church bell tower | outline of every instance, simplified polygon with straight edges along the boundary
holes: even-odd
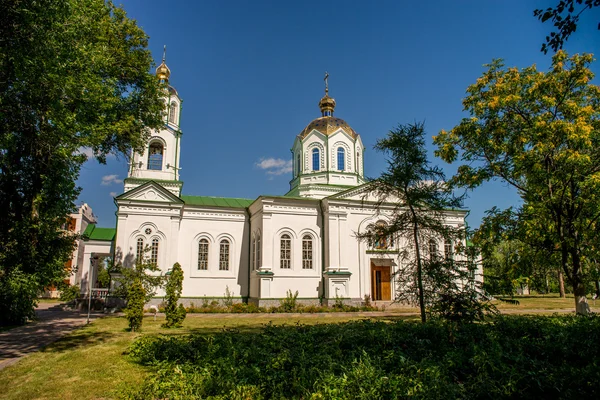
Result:
[[[165,47],[162,62],[156,69],[156,76],[165,87],[164,99],[165,101],[164,126],[152,132],[143,153],[133,152],[127,178],[125,180],[125,193],[149,181],[153,181],[159,184],[179,197],[183,183],[180,179],[179,173],[180,157],[180,141],[182,133],[179,127],[182,101],[174,87],[169,84],[171,72],[166,63],[166,45]]]

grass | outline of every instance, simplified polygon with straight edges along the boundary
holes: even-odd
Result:
[[[133,341],[141,336],[154,336],[159,334],[180,335],[194,333],[211,333],[218,332],[225,328],[235,328],[241,331],[258,331],[265,324],[272,320],[274,324],[302,324],[336,323],[359,319],[351,316],[335,316],[327,314],[321,314],[317,316],[295,316],[277,317],[267,314],[246,317],[239,315],[215,315],[189,317],[185,320],[183,328],[175,329],[160,328],[165,318],[145,317],[143,325],[143,332],[133,333],[127,331],[127,320],[123,317],[112,316],[96,320],[90,325],[75,331],[41,351],[27,356],[16,364],[0,371],[0,398],[8,400],[13,399],[108,399],[118,397],[118,393],[128,388],[140,385],[148,375],[149,370],[123,355]]]
[[[275,324],[297,324],[339,323],[361,318],[348,315],[323,313],[319,314],[288,315],[284,314],[255,314],[249,317],[243,314],[213,314],[191,315],[185,321],[182,329],[167,329],[161,328],[164,318],[158,317],[156,321],[151,316],[144,319],[143,331],[139,333],[127,332],[127,322],[124,317],[113,316],[102,318],[83,328],[77,330],[39,352],[29,355],[14,365],[0,371],[0,399],[105,399],[116,398],[123,389],[139,386],[149,375],[150,371],[145,367],[132,361],[124,354],[135,339],[141,336],[155,336],[160,334],[179,335],[194,333],[203,334],[219,332],[224,328],[233,328],[243,331],[258,331],[265,324],[271,321]],[[523,310],[532,309],[545,309],[550,311],[558,309],[574,309],[573,296],[562,299],[555,295],[539,296],[514,296],[521,304],[515,305],[500,302],[496,305],[501,311],[518,313]],[[418,319],[417,315],[409,317],[397,315],[390,317],[380,317],[385,320],[410,319]],[[412,308],[397,308],[389,311],[401,312],[418,310]],[[598,307],[591,300],[592,311],[598,311]]]
[[[513,299],[519,301],[518,305],[506,303],[499,300],[494,301],[494,303],[499,310],[504,311],[514,310],[537,309],[551,310],[564,309],[570,309],[575,310],[575,305],[573,295],[569,295],[565,298],[560,298],[558,294],[550,294],[546,295],[529,295],[509,297],[507,296],[495,296],[504,299]],[[600,307],[600,302],[597,304],[592,300],[588,298],[589,305],[594,310],[598,307]]]

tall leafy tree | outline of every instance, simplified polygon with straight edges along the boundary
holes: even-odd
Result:
[[[407,243],[402,257],[405,262],[402,267],[404,271],[398,275],[406,279],[400,284],[399,291],[411,298],[418,300],[422,322],[427,321],[426,310],[435,291],[445,284],[451,285],[452,279],[446,279],[449,274],[455,273],[456,269],[450,267],[428,251],[430,241],[450,240],[456,242],[463,231],[449,226],[444,223],[448,210],[462,206],[462,198],[454,196],[452,190],[445,184],[443,171],[439,167],[431,165],[427,158],[424,136],[424,123],[400,125],[384,138],[377,141],[375,148],[386,156],[388,168],[379,178],[369,184],[369,194],[377,199],[376,208],[381,212],[387,210],[391,213],[389,224],[369,227],[367,231],[357,234],[358,237],[373,242],[378,242],[388,237],[403,240]],[[393,209],[389,210],[389,203],[395,204]],[[440,274],[444,270],[448,273]]]
[[[524,203],[519,213],[523,241],[535,243],[542,236],[547,247],[559,253],[562,270],[572,286],[578,313],[587,313],[584,259],[591,256],[588,244],[598,241],[598,228],[600,192],[600,88],[590,82],[594,76],[589,67],[593,57],[588,54],[569,57],[562,50],[554,55],[549,72],[540,72],[534,66],[519,70],[515,68],[505,69],[501,61],[493,61],[481,78],[467,89],[467,96],[462,103],[471,116],[449,131],[441,131],[434,141],[438,146],[436,153],[448,162],[463,161],[451,184],[473,188],[490,179],[500,179],[516,188]]]
[[[153,62],[147,47],[147,36],[121,9],[103,0],[0,0],[0,133],[0,270],[0,323],[20,323],[33,316],[36,295],[40,289],[65,277],[64,263],[72,250],[73,238],[60,229],[71,211],[79,191],[75,183],[82,164],[87,158],[79,152],[82,147],[91,148],[99,161],[104,162],[108,153],[127,153],[132,148],[141,149],[150,129],[160,126],[162,105],[160,98],[161,89],[155,77],[149,72]]]
[[[550,48],[555,52],[563,48],[564,43],[576,30],[579,23],[579,19],[582,13],[593,8],[600,6],[600,0],[559,0],[555,7],[549,7],[545,9],[538,9],[534,10],[534,14],[540,21],[544,22],[551,21],[556,29],[556,31],[551,32],[549,36],[546,36],[546,42],[542,45],[541,50],[545,55]],[[600,30],[600,22],[597,29]]]

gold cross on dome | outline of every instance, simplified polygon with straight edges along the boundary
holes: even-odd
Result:
[[[328,72],[325,72],[325,78],[324,76],[325,86],[325,91],[327,95],[328,92],[328,79],[329,75]]]

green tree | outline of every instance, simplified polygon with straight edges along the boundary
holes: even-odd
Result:
[[[552,59],[552,67],[547,73],[539,72],[534,65],[520,71],[516,68],[505,69],[501,61],[494,60],[480,79],[466,90],[468,95],[463,101],[464,107],[471,115],[450,131],[441,131],[434,141],[438,146],[436,153],[447,162],[464,161],[451,181],[454,186],[473,188],[490,179],[500,179],[516,188],[524,203],[518,213],[522,241],[534,243],[542,238],[546,248],[559,253],[562,270],[572,286],[578,313],[587,313],[586,287],[582,259],[589,256],[587,244],[597,242],[600,194],[600,88],[590,83],[594,75],[587,66],[592,62],[592,55],[576,55],[570,58],[560,50]]]
[[[136,278],[131,284],[128,289],[126,297],[127,305],[124,311],[126,317],[128,321],[130,330],[133,332],[141,330],[143,319],[145,300],[145,291],[140,279]]]
[[[464,238],[464,230],[451,227],[444,222],[451,209],[462,207],[462,197],[457,197],[445,183],[443,171],[438,166],[432,166],[428,160],[425,146],[423,122],[399,126],[388,133],[386,138],[378,140],[375,148],[386,156],[388,168],[380,177],[369,184],[369,195],[377,198],[376,207],[379,212],[390,213],[390,223],[371,226],[364,232],[357,233],[357,237],[375,243],[380,243],[388,238],[401,239],[407,242],[400,256],[403,261],[397,277],[400,300],[416,299],[419,304],[422,322],[426,321],[426,309],[436,297],[440,290],[458,288],[452,283],[455,279],[460,279],[460,267],[452,258],[443,259],[430,250],[429,254],[423,249],[431,249],[430,242],[446,241],[454,243],[456,252],[461,249],[456,244]],[[390,210],[390,203],[395,205]]]
[[[156,290],[164,285],[166,280],[166,276],[162,275],[159,267],[150,259],[149,255],[152,250],[147,245],[141,257],[136,258],[134,267],[125,267],[119,264],[115,269],[120,274],[115,279],[115,285],[114,294],[126,300],[125,314],[129,321],[131,330],[134,331],[141,329],[144,307],[156,294]]]
[[[165,311],[166,317],[166,322],[163,326],[168,328],[173,327],[179,327],[185,318],[186,316],[186,311],[183,305],[178,303],[178,301],[181,296],[184,276],[180,263],[175,263],[168,276],[165,289],[166,293],[165,299],[166,303]]]
[[[67,272],[63,266],[73,249],[74,237],[61,229],[73,207],[79,191],[75,183],[86,156],[80,153],[82,148],[91,148],[98,161],[104,162],[108,153],[128,154],[131,148],[141,149],[150,130],[162,125],[161,112],[163,107],[160,85],[150,71],[153,61],[147,48],[147,36],[121,9],[104,0],[0,0],[0,164],[0,298],[0,324],[21,323],[32,317],[37,293],[47,285],[63,280]]]
[[[551,32],[549,36],[546,36],[546,43],[542,44],[541,50],[545,55],[550,47],[555,52],[563,48],[564,43],[576,30],[580,16],[585,11],[600,6],[600,0],[560,0],[556,6],[545,9],[538,9],[534,10],[534,14],[540,21],[544,22],[551,20],[554,26],[557,30],[556,32]],[[600,31],[600,22],[597,27]]]

